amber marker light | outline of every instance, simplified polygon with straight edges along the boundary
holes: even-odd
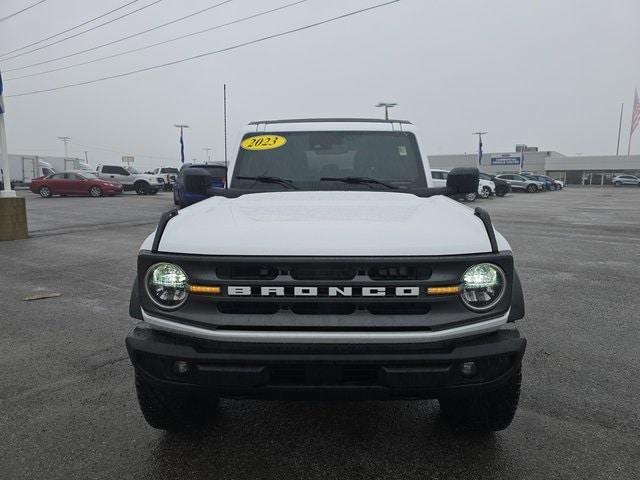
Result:
[[[427,287],[427,295],[455,295],[460,293],[461,287],[457,285],[450,286]]]
[[[213,286],[193,285],[189,285],[188,288],[189,293],[198,294],[220,294],[221,290],[220,286]]]

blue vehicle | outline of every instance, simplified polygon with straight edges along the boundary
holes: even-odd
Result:
[[[183,208],[203,200],[210,196],[207,192],[209,188],[214,187],[224,188],[226,180],[226,166],[222,163],[191,164],[187,163],[182,166],[179,173],[173,190],[174,204]]]

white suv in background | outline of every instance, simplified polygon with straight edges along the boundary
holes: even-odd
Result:
[[[479,181],[478,190],[477,194],[471,193],[464,196],[467,201],[474,201],[478,196],[481,198],[487,198],[490,196],[495,195],[495,186],[494,182],[480,178]],[[431,176],[435,187],[445,187],[447,181],[448,171],[439,169],[431,169]]]
[[[175,167],[162,166],[164,167],[158,167],[148,172],[152,175],[157,176],[161,176],[164,180],[163,190],[172,190],[176,182],[177,177],[179,173],[179,169]]]
[[[617,175],[613,177],[612,182],[615,186],[628,185],[636,185],[640,186],[640,178],[633,175]]]

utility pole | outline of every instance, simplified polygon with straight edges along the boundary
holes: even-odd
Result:
[[[88,151],[84,151],[85,159],[85,164],[86,162],[88,166]]]
[[[190,128],[189,125],[181,124],[176,124],[173,126],[180,129],[180,143],[181,161],[184,165],[184,147],[183,130],[186,128]]]
[[[68,156],[68,144],[72,137],[65,136],[56,137],[59,139],[64,143],[65,154],[65,158],[69,157]]]
[[[207,159],[207,163],[210,163],[211,161],[211,157],[210,153],[212,149],[212,148],[207,147],[202,149],[205,151]]]
[[[392,108],[398,105],[397,103],[381,102],[374,106],[378,107],[376,108],[384,107],[385,111],[385,120],[389,120],[389,108]]]
[[[484,135],[488,133],[489,132],[483,131],[477,131],[479,132],[474,132],[473,135],[477,135],[478,137],[478,165],[480,165],[482,160],[482,153],[483,155],[482,149],[483,145],[482,140],[482,135]]]
[[[622,103],[620,112],[619,125],[618,135],[617,139],[617,143],[616,156],[620,155],[619,154],[619,149],[621,133],[622,121],[623,115],[624,103]]]

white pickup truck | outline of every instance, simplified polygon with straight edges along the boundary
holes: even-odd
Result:
[[[162,177],[164,180],[164,190],[172,190],[175,185],[179,171],[179,169],[175,167],[170,167],[165,166],[161,167],[158,167],[150,171],[149,174],[159,177]]]
[[[412,126],[408,121],[359,119],[307,119],[251,122],[242,133],[229,168],[229,188],[210,188],[211,197],[186,208],[164,213],[156,230],[140,246],[129,314],[142,322],[127,336],[126,343],[135,372],[137,393],[142,413],[151,426],[162,429],[185,429],[204,423],[219,397],[317,397],[438,399],[444,418],[457,428],[491,431],[507,428],[516,413],[521,385],[521,360],[527,345],[512,323],[524,317],[524,300],[509,242],[494,229],[487,211],[467,207],[447,197],[478,191],[478,169],[471,168],[451,169],[445,187],[434,188],[428,160]]]
[[[118,182],[123,185],[123,190],[128,191],[135,191],[138,195],[155,194],[164,187],[164,179],[160,176],[140,173],[132,167],[125,167],[118,165],[98,165],[96,171],[96,175],[100,178],[105,180]]]

